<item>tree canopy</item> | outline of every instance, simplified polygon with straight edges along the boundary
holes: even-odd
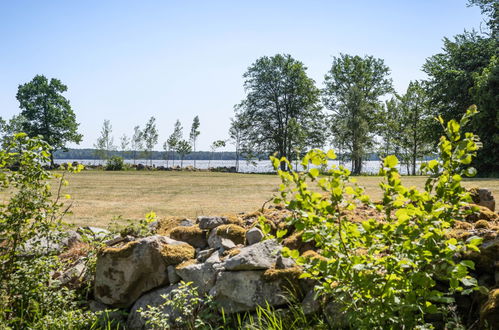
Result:
[[[381,106],[380,97],[392,91],[392,81],[389,77],[389,69],[382,59],[377,59],[372,56],[361,57],[342,54],[338,57],[334,57],[331,69],[325,76],[325,87],[323,91],[323,101],[327,109],[333,113],[330,117],[332,131],[335,144],[342,149],[346,149],[351,155],[353,173],[358,174],[362,171],[362,162],[367,152],[372,145]]]
[[[66,148],[66,142],[72,142],[79,143],[82,139],[82,135],[78,133],[78,123],[69,101],[61,94],[67,91],[67,86],[63,84],[60,80],[53,78],[49,81],[44,75],[36,75],[33,80],[25,84],[19,86],[16,98],[19,102],[21,110],[21,114],[25,120],[22,125],[23,131],[31,137],[42,136],[44,140],[50,144],[54,150]],[[51,163],[53,166],[53,155],[51,152]]]
[[[308,77],[303,63],[294,59],[289,55],[279,54],[271,57],[263,56],[251,65],[243,76],[245,80],[244,85],[246,92],[246,98],[235,107],[236,114],[240,122],[238,126],[244,138],[245,149],[260,153],[276,153],[281,157],[286,157],[292,154],[294,146],[294,127],[299,126],[304,136],[303,144],[309,147],[321,147],[324,143],[324,116],[319,101],[320,90],[316,88],[314,80]],[[284,162],[280,168],[285,169]]]

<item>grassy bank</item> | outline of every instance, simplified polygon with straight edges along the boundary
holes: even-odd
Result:
[[[138,219],[151,210],[156,212],[159,217],[174,216],[194,217],[200,215],[219,215],[253,211],[258,208],[275,193],[280,182],[277,176],[268,175],[200,172],[129,171],[116,172],[96,171],[85,171],[78,174],[68,176],[69,186],[64,188],[64,192],[72,196],[74,214],[67,216],[66,221],[80,225],[104,226],[117,216],[121,216],[125,219]],[[379,187],[380,177],[357,177],[360,185],[364,186],[370,196],[376,199],[381,196]],[[465,186],[489,187],[499,199],[499,179],[473,179],[465,182]],[[403,181],[407,186],[423,187],[425,178],[421,177],[404,177]]]

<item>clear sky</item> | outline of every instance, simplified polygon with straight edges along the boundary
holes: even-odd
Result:
[[[425,78],[420,69],[426,58],[441,51],[443,37],[450,37],[467,29],[479,28],[483,21],[478,8],[467,8],[467,0],[319,1],[234,1],[18,1],[0,0],[0,116],[8,119],[19,112],[16,94],[18,85],[29,81],[37,74],[60,79],[70,90],[64,95],[70,100],[84,137],[80,147],[92,147],[99,134],[104,118],[111,121],[116,144],[123,133],[131,135],[135,125],[143,126],[150,116],[156,116],[160,137],[158,151],[172,130],[176,119],[181,119],[186,139],[194,116],[199,115],[201,124],[198,150],[207,150],[215,139],[226,139],[233,108],[244,96],[242,74],[259,56],[288,53],[308,66],[308,73],[322,88],[323,76],[330,67],[333,57],[343,53],[355,55],[372,55],[383,59],[390,68],[396,91],[403,92],[410,80]]]

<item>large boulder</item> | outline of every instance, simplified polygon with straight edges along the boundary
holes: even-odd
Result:
[[[160,286],[168,284],[168,278],[167,267],[172,264],[177,264],[194,256],[194,249],[185,243],[176,241],[164,236],[152,236],[131,242],[121,247],[110,247],[102,249],[99,253],[97,260],[94,293],[96,299],[103,303],[114,307],[125,308],[131,306],[136,299],[145,292]],[[193,250],[189,253],[184,252],[189,249]]]
[[[219,305],[225,312],[230,313],[249,311],[253,310],[258,306],[266,306],[267,303],[272,306],[283,305],[287,303],[286,292],[281,289],[283,283],[279,280],[273,281],[268,281],[263,278],[264,271],[226,271],[218,273],[215,286],[211,289],[210,294]]]
[[[238,254],[226,260],[224,264],[225,269],[233,271],[240,270],[262,270],[272,268],[274,266],[282,248],[282,246],[278,244],[276,240],[272,239],[261,242],[242,248]]]
[[[166,317],[172,318],[178,316],[172,308],[168,306],[164,306],[165,300],[162,296],[167,296],[168,298],[172,298],[172,291],[178,288],[178,284],[167,287],[165,287],[154,290],[145,294],[137,300],[131,309],[127,320],[126,327],[127,329],[136,330],[149,329],[153,329],[153,326],[147,324],[148,319],[142,316],[138,311],[140,309],[147,310],[148,306],[155,307],[157,308],[163,305],[162,311]]]

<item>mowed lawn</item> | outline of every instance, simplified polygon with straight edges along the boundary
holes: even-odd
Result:
[[[120,216],[124,219],[141,219],[148,211],[154,211],[161,218],[170,216],[195,217],[201,215],[220,215],[254,211],[259,208],[276,193],[280,181],[277,175],[245,174],[201,172],[132,171],[113,172],[91,170],[67,176],[70,185],[63,189],[63,193],[71,195],[73,204],[72,208],[73,214],[66,217],[66,221],[79,225],[105,226],[114,218]],[[382,178],[373,176],[365,177],[357,177],[359,185],[364,186],[373,199],[380,199],[381,193],[378,184]],[[474,179],[465,181],[466,186],[489,187],[499,199],[499,179]],[[403,177],[404,185],[423,188],[425,177]]]

